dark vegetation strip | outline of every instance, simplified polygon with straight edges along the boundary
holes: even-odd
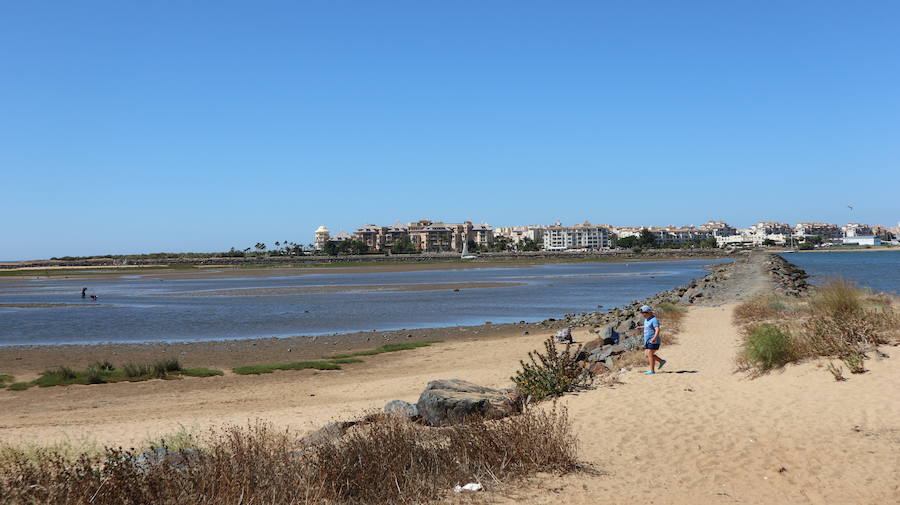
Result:
[[[148,364],[141,364],[127,363],[117,370],[109,361],[94,363],[84,370],[76,370],[63,366],[49,369],[41,373],[37,379],[27,382],[19,382],[9,385],[8,389],[16,391],[24,390],[34,386],[43,387],[60,386],[76,384],[100,384],[122,382],[136,382],[154,379],[172,379],[184,376],[199,377],[207,377],[224,375],[222,371],[208,368],[183,368],[178,359],[171,358]]]
[[[326,370],[341,370],[340,364],[360,363],[364,361],[357,358],[361,356],[370,356],[384,353],[415,349],[428,346],[442,341],[435,340],[433,341],[421,341],[393,344],[387,344],[375,349],[366,350],[352,353],[327,356],[320,360],[295,362],[282,364],[271,364],[240,366],[233,368],[234,373],[241,375],[260,374],[272,373],[277,370],[301,370],[305,369]]]
[[[339,354],[325,357],[325,359],[333,360],[350,358],[360,356],[371,356],[385,353],[416,349],[417,348],[426,347],[436,343],[440,343],[443,341],[437,340],[431,341],[421,341],[391,344],[385,344],[379,348],[344,354]]]

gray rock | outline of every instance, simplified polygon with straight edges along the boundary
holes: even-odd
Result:
[[[332,422],[327,424],[321,428],[306,435],[300,439],[299,444],[303,447],[310,447],[327,443],[340,439],[349,429],[357,424],[355,421],[347,421],[343,422]]]
[[[615,344],[618,339],[619,341],[619,333],[615,329],[615,325],[611,324],[607,324],[599,333],[598,338],[602,341],[604,345],[608,345]]]
[[[461,422],[468,418],[477,416],[489,419],[495,419],[505,417],[519,411],[519,405],[510,394],[505,391],[489,388],[457,379],[430,381],[416,404],[419,414],[427,424],[434,426],[445,426]]]
[[[417,405],[401,400],[393,400],[384,405],[384,412],[388,414],[394,414],[406,417],[412,419],[418,417],[418,410]]]
[[[606,345],[593,351],[587,361],[597,362],[606,360],[609,356],[617,355],[625,352],[625,345]]]

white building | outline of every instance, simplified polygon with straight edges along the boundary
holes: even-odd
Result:
[[[588,222],[573,226],[568,226],[556,225],[547,227],[544,232],[543,245],[543,250],[591,249],[600,249],[610,247],[610,231],[605,227],[592,225]]]
[[[315,229],[315,237],[314,246],[315,250],[320,251],[324,249],[325,245],[330,239],[330,231],[323,225]]]
[[[844,245],[878,246],[881,245],[881,239],[876,236],[854,236],[850,237],[844,237],[842,241]]]
[[[657,245],[662,246],[669,244],[681,244],[701,241],[715,236],[714,231],[703,227],[696,227],[692,226],[684,227],[677,227],[670,225],[665,227],[651,226],[642,227],[628,226],[615,228],[615,232],[618,238],[636,237],[640,237],[644,230],[649,231],[654,237]]]

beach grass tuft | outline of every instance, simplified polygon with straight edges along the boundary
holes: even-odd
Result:
[[[115,368],[109,361],[95,362],[83,370],[76,370],[65,366],[61,366],[45,370],[37,379],[29,382],[20,382],[9,385],[8,390],[21,391],[33,386],[48,387],[78,384],[86,385],[91,384],[103,384],[127,381],[133,382],[154,379],[165,379],[178,378],[182,376],[205,377],[223,375],[223,371],[206,368],[183,368],[177,358],[169,358],[146,364],[127,363],[119,369]]]

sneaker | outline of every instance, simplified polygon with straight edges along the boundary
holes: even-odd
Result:
[[[663,359],[659,364],[657,367],[657,370],[661,370],[663,367],[667,362],[667,360]]]
[[[646,370],[645,375],[652,375],[656,373],[653,371],[647,371]]]

